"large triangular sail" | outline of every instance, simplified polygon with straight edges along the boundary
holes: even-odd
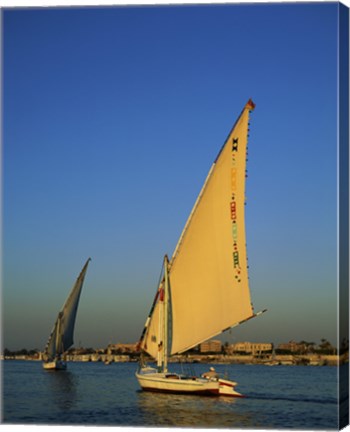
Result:
[[[73,344],[73,339],[74,329],[78,306],[83,285],[88,265],[91,259],[89,258],[85,264],[72,289],[58,316],[46,346],[45,351],[46,354],[50,359],[60,355],[69,349]]]
[[[254,316],[250,298],[247,267],[245,224],[244,217],[245,195],[246,161],[249,115],[255,106],[251,100],[245,106],[211,168],[202,189],[190,215],[171,259],[169,269],[171,312],[171,343],[169,354],[181,353],[237,324]],[[155,358],[162,344],[159,321],[159,311],[161,303],[161,296],[157,295],[145,327],[140,346]],[[157,292],[162,291],[162,283]]]

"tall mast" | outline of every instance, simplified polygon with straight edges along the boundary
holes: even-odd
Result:
[[[159,313],[158,332],[159,338],[157,356],[157,366],[158,372],[162,372],[163,362],[163,355],[164,351],[163,349],[163,345],[164,333],[163,335],[164,328],[163,323],[164,325],[164,293],[162,285],[160,288],[159,301],[160,302]]]
[[[61,344],[62,344],[61,339],[62,339],[61,336],[60,331],[61,333],[61,323],[62,313],[60,312],[58,316],[57,324],[56,337],[56,348],[55,357],[57,357],[57,353],[59,353],[59,357],[61,354],[62,347]]]
[[[169,260],[167,255],[165,255],[164,262],[164,270],[165,284],[164,291],[165,289],[164,296],[164,325],[163,358],[163,371],[167,373],[168,359],[168,317],[169,311],[168,313],[169,301],[169,275],[168,270],[169,264]]]
[[[161,285],[159,293],[159,300],[160,304],[159,311],[159,338],[157,358],[157,365],[158,371],[167,372],[167,365],[168,361],[167,357],[168,347],[168,315],[169,293],[169,276],[168,272],[169,262],[168,257],[169,256],[165,255],[164,260],[164,283]]]
[[[159,372],[168,372],[168,325],[169,291],[169,275],[168,271],[169,265],[169,260],[167,255],[165,255],[164,260],[164,282],[161,286],[159,294],[159,300],[160,304],[159,311],[159,338],[157,360],[157,366]]]

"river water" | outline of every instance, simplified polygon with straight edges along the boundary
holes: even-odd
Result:
[[[326,366],[274,366],[252,365],[216,365],[216,371],[227,375],[239,383],[237,390],[245,395],[245,398],[235,398],[171,395],[142,392],[135,377],[137,363],[114,363],[107,365],[100,363],[78,363],[70,362],[66,371],[58,372],[48,372],[43,370],[40,362],[22,361],[2,361],[2,422],[8,424],[119,426],[214,428],[265,429],[338,429],[338,368]],[[193,368],[197,374],[208,370],[209,365],[186,365]],[[348,399],[341,400],[342,405],[348,406]],[[170,368],[179,370],[180,365],[170,365]]]

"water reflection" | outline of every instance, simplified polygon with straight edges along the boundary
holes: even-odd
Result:
[[[61,409],[65,411],[72,409],[76,405],[77,399],[77,391],[78,377],[71,372],[67,370],[65,371],[54,372],[49,372],[45,371],[47,377],[49,393],[52,397],[53,403]]]
[[[140,412],[140,421],[147,425],[177,427],[204,427],[208,428],[229,427],[243,427],[250,424],[252,420],[250,414],[240,412],[239,405],[241,401],[235,398],[194,396],[143,392],[141,390],[138,394],[138,405]]]

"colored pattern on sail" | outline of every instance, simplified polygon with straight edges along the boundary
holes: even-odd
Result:
[[[238,242],[239,237],[238,232],[238,228],[237,209],[238,205],[236,201],[237,190],[237,176],[239,165],[237,159],[239,144],[239,137],[232,137],[232,148],[231,155],[232,153],[231,182],[231,198],[232,200],[230,204],[232,227],[233,251],[233,263],[235,275],[235,278],[240,284],[241,280],[241,276],[240,253],[238,247],[239,243]]]

